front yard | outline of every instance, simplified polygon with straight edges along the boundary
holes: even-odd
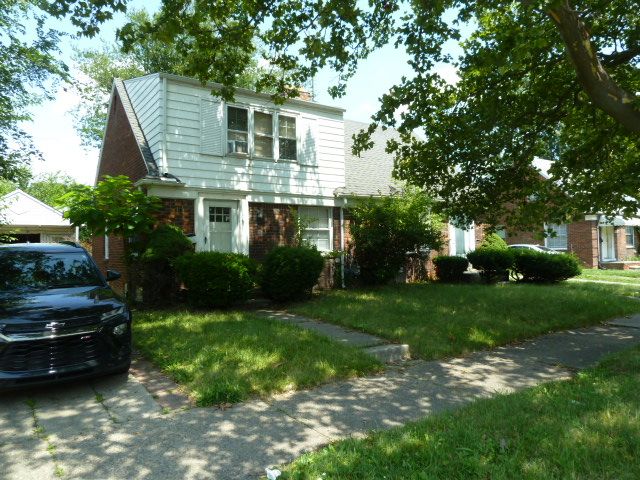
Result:
[[[134,321],[134,341],[137,348],[149,359],[180,384],[184,385],[197,404],[202,406],[243,401],[253,395],[263,395],[310,387],[332,380],[374,373],[383,368],[376,360],[356,349],[336,343],[321,335],[273,320],[269,320],[246,312],[191,313],[186,311],[167,312],[138,312]]]
[[[632,283],[638,285],[640,288],[640,270],[606,270],[584,269],[581,275],[575,278],[581,279],[592,280],[627,283]]]
[[[628,288],[581,283],[554,285],[458,285],[436,284],[388,286],[374,289],[330,292],[306,303],[295,305],[289,310],[296,313],[342,325],[386,338],[393,342],[409,344],[412,355],[426,359],[433,359],[453,356],[515,342],[553,331],[596,324],[610,318],[640,312],[640,302],[617,295],[631,293]]]
[[[569,478],[598,479],[640,479],[640,347],[608,358],[596,368],[582,372],[573,380],[550,383],[514,394],[478,401],[457,411],[438,415],[392,430],[373,434],[363,440],[350,439],[338,442],[319,451],[302,456],[286,469],[283,479],[349,478],[424,479],[488,478],[495,479],[526,478],[534,479]]]

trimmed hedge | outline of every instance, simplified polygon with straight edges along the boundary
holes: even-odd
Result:
[[[262,266],[261,281],[261,286],[265,294],[270,298],[277,301],[287,301],[301,298],[310,294],[313,287],[317,282],[324,265],[324,259],[317,249],[304,246],[279,246],[269,252]]]
[[[576,256],[569,254],[552,254],[521,249],[514,252],[514,260],[513,269],[514,273],[522,277],[521,280],[525,282],[558,282],[578,275],[582,272],[579,260]]]
[[[509,248],[505,240],[495,233],[487,234],[479,247],[482,248],[507,249]]]
[[[226,307],[247,299],[254,286],[254,281],[257,269],[256,263],[245,255],[231,253],[211,252],[201,252],[180,257],[175,262],[176,269],[187,290],[187,300],[193,306],[197,307],[214,308]]]
[[[513,251],[507,248],[489,247],[481,247],[473,251],[468,253],[467,258],[474,268],[481,271],[481,276],[487,283],[503,279],[508,281],[508,270],[512,267],[514,260]]]
[[[438,256],[434,258],[433,262],[435,266],[436,275],[439,280],[445,282],[461,282],[464,278],[464,273],[467,269],[469,264],[468,260],[464,257],[458,256]]]

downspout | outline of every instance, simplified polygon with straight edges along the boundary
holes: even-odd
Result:
[[[161,175],[168,172],[167,147],[167,106],[168,102],[167,97],[168,88],[167,83],[167,78],[163,76],[162,79],[162,167],[161,167],[164,171],[159,172]]]
[[[601,261],[602,257],[601,252],[601,243],[600,228],[601,214],[597,215],[596,225],[597,247],[597,267],[598,269],[602,269]]]
[[[340,208],[340,240],[341,262],[340,261],[341,268],[341,286],[344,290],[346,288],[345,281],[345,245],[344,236],[345,232],[344,225],[344,209],[342,205]]]

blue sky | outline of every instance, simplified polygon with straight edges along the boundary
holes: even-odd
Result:
[[[23,124],[24,129],[32,135],[36,144],[43,154],[44,161],[33,161],[32,168],[35,173],[54,172],[59,171],[70,176],[83,183],[93,184],[99,154],[99,150],[82,148],[73,128],[73,120],[69,112],[78,101],[71,88],[62,86],[55,95],[55,100],[45,103],[33,108],[33,122]],[[389,45],[371,55],[366,61],[362,62],[357,73],[348,83],[346,96],[335,100],[327,94],[327,88],[335,82],[336,72],[324,71],[315,78],[316,101],[323,103],[339,106],[346,109],[345,118],[366,122],[377,109],[380,97],[404,75],[411,76],[412,72],[408,65],[406,53]],[[100,41],[113,41],[116,29],[125,22],[124,15],[117,15],[114,19],[104,25],[98,38],[77,40],[66,38],[62,45],[62,58],[72,67],[71,58],[74,48],[88,48],[98,46]],[[159,3],[137,0],[130,3],[129,8],[151,8]],[[449,66],[441,68],[441,76],[450,81],[455,80],[455,71]],[[70,24],[62,27],[74,31]]]

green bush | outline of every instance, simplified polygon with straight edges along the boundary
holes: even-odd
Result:
[[[442,226],[439,217],[431,213],[432,200],[419,190],[408,189],[400,195],[397,195],[359,200],[351,210],[353,220],[350,230],[355,246],[354,254],[359,270],[359,280],[368,285],[384,284],[394,279],[407,261],[406,254],[413,251],[439,248],[442,242],[441,235]]]
[[[286,301],[301,298],[309,294],[316,283],[324,265],[324,260],[321,254],[315,248],[304,246],[282,246],[275,248],[269,252],[262,266],[261,277],[261,286],[265,294],[270,298],[277,301]]]
[[[202,253],[189,254],[179,257],[175,262],[176,269],[180,278],[186,286],[188,302],[193,306],[211,308],[226,307],[247,299],[254,286],[254,278],[257,270],[255,262],[245,255],[231,253],[211,252],[200,252]]]
[[[514,259],[513,255],[513,251],[507,248],[491,247],[481,247],[473,251],[468,253],[467,258],[473,267],[481,272],[481,276],[487,283],[503,279],[508,280],[508,270],[512,267]]]
[[[159,306],[170,304],[175,301],[179,287],[174,266],[175,259],[182,255],[193,251],[193,245],[180,228],[172,225],[161,225],[149,234],[143,243],[143,248],[136,266],[140,268],[144,304],[148,305]]]
[[[522,249],[514,252],[514,258],[513,271],[522,281],[529,282],[555,282],[564,280],[578,275],[582,272],[579,260],[576,256],[569,254],[552,254]]]
[[[505,250],[508,249],[508,245],[500,236],[495,233],[487,234],[484,239],[478,248],[489,248]]]
[[[464,273],[467,269],[469,264],[468,260],[464,257],[458,256],[439,256],[434,258],[433,262],[435,266],[436,275],[439,280],[445,282],[461,282],[464,278]]]

